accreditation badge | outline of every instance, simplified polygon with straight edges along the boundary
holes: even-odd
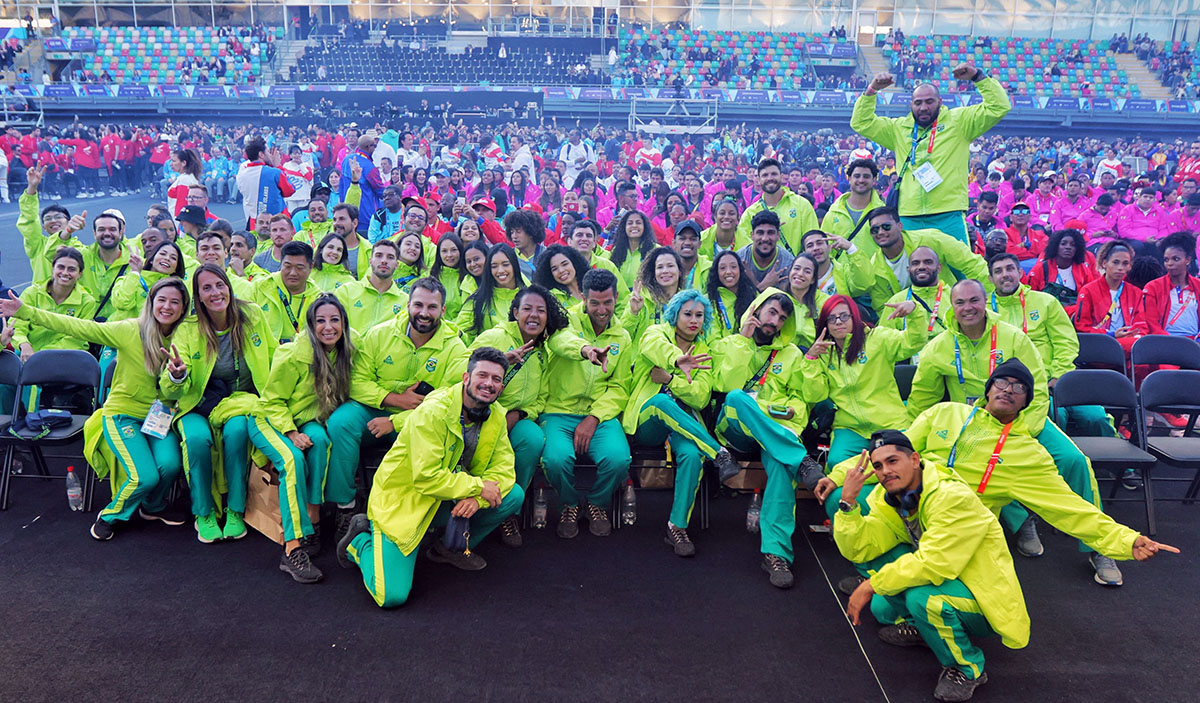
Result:
[[[926,162],[913,171],[914,176],[925,191],[929,192],[942,183],[943,179],[930,162]]]

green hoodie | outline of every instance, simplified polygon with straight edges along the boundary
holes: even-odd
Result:
[[[999,320],[997,314],[987,311],[987,328],[979,340],[971,341],[961,332],[956,318],[948,321],[949,329],[933,338],[922,350],[907,405],[909,419],[913,419],[949,394],[949,400],[962,403],[972,403],[984,394],[984,387],[994,366],[989,364],[993,331],[996,339],[994,365],[1016,357],[1031,371],[1037,389],[1046,388],[1047,378],[1042,359],[1030,339],[1019,329]],[[1049,398],[1047,393],[1035,393],[1033,401],[1025,414],[1035,436],[1039,435],[1047,415]],[[961,366],[961,382],[956,362],[956,342]]]
[[[545,372],[549,351],[544,344],[537,346],[527,355],[523,364],[515,372],[511,365],[506,375],[506,383],[498,402],[508,410],[524,411],[528,419],[535,420],[544,407],[547,388]],[[484,347],[491,347],[506,353],[524,345],[524,340],[518,328],[518,323],[509,321],[501,324],[481,334],[469,347],[471,351]],[[561,329],[557,334],[563,334]]]
[[[484,481],[495,481],[502,496],[507,495],[515,484],[515,462],[507,431],[505,407],[494,403],[487,419],[482,423],[476,447],[466,470],[457,470],[464,448],[461,420],[463,387],[460,382],[432,392],[410,414],[411,421],[404,423],[395,442],[376,472],[369,496],[367,513],[374,526],[381,530],[406,556],[418,547],[443,502],[475,497],[483,509],[491,506],[480,496]]]
[[[796,334],[796,314],[788,317],[781,330],[768,345],[758,346],[754,340],[739,333],[726,336],[713,344],[715,382],[714,391],[726,393],[744,388],[765,364],[766,370],[759,382],[751,388],[761,409],[766,413],[770,404],[790,407],[795,414],[789,419],[771,418],[791,429],[799,436],[807,424],[808,406],[803,397],[802,376],[798,372],[803,355],[792,341]],[[742,317],[739,328],[764,300],[783,291],[769,287],[758,295]]]
[[[1074,361],[1079,353],[1079,341],[1074,325],[1059,301],[1048,293],[1032,290],[1027,284],[1021,284],[1017,292],[1009,296],[999,296],[994,293],[989,297],[988,308],[999,315],[1000,319],[1018,328],[1023,328],[1047,366],[1048,378],[1057,378],[1075,368]]]
[[[546,378],[551,380],[547,385],[543,414],[556,413],[594,416],[601,422],[619,417],[627,404],[632,376],[632,365],[628,359],[634,352],[628,333],[613,318],[602,334],[596,335],[590,319],[581,310],[572,310],[569,314],[572,331],[587,343],[600,348],[609,347],[607,371],[581,358],[579,349],[551,347],[552,353],[547,365]]]
[[[971,592],[991,627],[1009,648],[1023,648],[1029,641],[1030,621],[1005,536],[996,517],[985,508],[972,491],[953,471],[927,459],[923,463],[922,488],[917,513],[921,534],[919,546],[880,568],[870,579],[874,592],[884,596],[893,596],[915,587],[938,585],[952,579],[960,580]],[[861,563],[880,557],[898,545],[913,545],[898,510],[885,502],[885,491],[874,490],[868,498],[870,513],[864,516],[856,501],[849,513],[839,513],[833,524],[833,537],[842,555],[852,562]]]
[[[384,293],[380,293],[367,279],[347,283],[337,288],[334,293],[346,308],[350,328],[359,334],[364,334],[377,324],[394,318],[406,309],[409,295],[393,283]]]
[[[62,246],[70,246],[83,251],[86,247],[78,238],[68,234],[64,236],[65,229],[53,235],[44,234],[40,219],[40,204],[38,195],[22,192],[18,199],[19,209],[17,228],[22,237],[25,252],[31,266],[33,283],[40,283],[50,278],[52,271],[52,259],[57,249]]]
[[[254,282],[255,302],[260,306],[274,339],[281,343],[293,340],[305,326],[305,319],[308,307],[322,293],[311,278],[307,279],[305,290],[298,296],[290,294],[282,282],[280,273],[276,272],[263,279],[258,279]]]
[[[168,277],[168,274],[151,271],[135,272],[131,271],[117,280],[109,306],[112,312],[108,320],[117,321],[135,318],[139,315],[145,304],[149,291],[159,280]]]
[[[1012,108],[1007,92],[995,78],[984,78],[975,84],[984,100],[980,103],[951,109],[943,105],[936,119],[937,135],[930,134],[932,126],[917,129],[918,142],[913,160],[909,163],[900,186],[899,213],[904,216],[914,216],[968,210],[967,185],[971,142],[995,126]],[[877,95],[863,94],[856,100],[849,124],[853,130],[895,154],[899,170],[913,151],[914,118],[910,112],[896,119],[876,116]],[[941,183],[928,192],[921,186],[914,173],[928,162],[942,178]]]
[[[926,341],[925,324],[918,310],[909,316],[915,318],[904,332],[882,327],[866,329],[864,346],[853,363],[848,363],[835,346],[816,359],[804,357],[798,370],[802,373],[805,400],[813,405],[829,398],[837,407],[833,428],[848,429],[866,438],[895,419],[907,416],[904,404],[900,398],[894,375],[894,364],[912,356]]]
[[[96,311],[96,301],[77,283],[71,292],[61,304],[55,302],[48,290],[51,281],[27,287],[19,297],[25,305],[79,319],[91,319]],[[36,351],[47,349],[61,349],[88,350],[88,342],[68,335],[64,335],[54,330],[34,325],[18,316],[12,323],[14,330],[12,341],[13,348],[19,352],[21,345],[27,343]]]
[[[989,292],[992,288],[985,261],[957,239],[936,230],[923,229],[919,230],[904,230],[903,235],[903,250],[905,256],[910,256],[913,250],[921,246],[927,246],[937,253],[941,262],[939,280],[953,286],[959,280],[954,271],[961,273],[963,278],[972,278],[981,282]],[[869,256],[869,264],[859,260],[856,264],[869,266],[873,274],[873,282],[869,290],[872,306],[881,317],[886,302],[903,290],[886,257],[872,238],[868,237],[855,239],[857,251],[848,255],[852,258]]]
[[[311,366],[313,362],[313,350],[307,334],[276,349],[265,389],[260,389],[260,394],[264,403],[267,416],[273,427],[280,432],[286,434],[317,418],[318,406]],[[356,367],[358,361],[358,350],[361,340],[351,332],[351,338],[356,350],[353,362]]]
[[[384,322],[372,328],[364,335],[355,361],[352,378],[351,398],[371,408],[383,409],[383,402],[388,393],[402,394],[410,387],[423,381],[437,388],[443,388],[460,382],[469,355],[455,328],[443,322],[428,342],[418,349],[407,334],[409,323],[407,312],[403,312],[394,319]],[[391,417],[395,426],[399,428],[410,411],[396,411]]]
[[[518,291],[516,288],[494,288],[490,310],[485,306],[485,318],[478,334],[475,330],[474,296],[478,291],[473,292],[471,297],[463,300],[459,313],[454,322],[454,326],[461,331],[462,340],[469,344],[480,334],[495,327],[509,318],[509,311]]]
[[[847,238],[853,233],[858,223],[852,218],[848,205],[848,200],[851,194],[847,192],[838,197],[831,205],[821,223],[821,228],[824,232]],[[880,198],[878,193],[873,187],[870,192],[871,197],[868,205],[860,214],[860,218],[875,208],[884,206],[885,202]],[[855,236],[853,242],[857,243],[863,239],[870,239],[868,225],[864,224]]]
[[[118,258],[110,266],[99,257],[99,248],[97,244],[93,244],[83,249],[84,266],[79,282],[97,303],[104,299],[110,288],[115,291],[119,277],[129,273],[129,246],[124,242],[120,242]],[[110,318],[114,310],[111,293],[103,308],[98,310],[95,314],[105,319]]]
[[[701,241],[699,253],[713,260],[718,252],[716,245],[717,226],[715,224],[701,232]],[[735,231],[732,249],[735,253],[745,247],[752,243],[749,231],[740,228]]]
[[[950,292],[952,285],[940,280],[935,286],[921,287],[911,286],[895,294],[886,302],[896,304],[911,300],[917,304],[917,309],[923,313],[922,321],[929,336],[935,336],[948,329],[948,321],[954,318]],[[881,316],[879,326],[900,330],[905,330],[909,325],[911,316],[890,320],[890,313]],[[929,323],[930,313],[934,314],[934,323],[930,329]]]
[[[622,421],[626,434],[633,435],[637,431],[641,408],[649,399],[662,390],[662,386],[650,379],[651,369],[658,367],[673,375],[667,387],[673,397],[697,411],[703,409],[709,402],[713,380],[713,369],[694,370],[690,384],[685,375],[675,365],[675,360],[684,354],[675,341],[675,326],[664,322],[649,327],[640,338],[634,363],[629,395],[630,403],[626,406]],[[690,352],[694,355],[710,354],[710,349],[703,339],[698,338]]]

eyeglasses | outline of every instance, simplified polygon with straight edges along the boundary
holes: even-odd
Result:
[[[998,390],[1005,391],[1010,391],[1014,393],[1023,394],[1028,392],[1028,386],[1023,382],[1008,379],[1002,377],[996,379],[993,384]]]
[[[880,231],[889,232],[895,227],[894,223],[885,223],[880,225],[874,226],[870,226],[869,230],[871,234],[875,234]]]
[[[827,318],[829,323],[839,324],[853,320],[851,313],[841,313],[843,314],[831,315]]]
[[[47,223],[57,221],[66,221],[69,219],[60,213],[48,213],[41,218],[42,223]]]

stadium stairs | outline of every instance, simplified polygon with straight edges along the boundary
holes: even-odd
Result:
[[[1129,82],[1140,87],[1141,97],[1148,99],[1168,100],[1173,97],[1171,90],[1162,84],[1159,80],[1150,70],[1145,63],[1137,58],[1136,54],[1131,53],[1127,54],[1117,54],[1115,60],[1118,67],[1127,74]]]
[[[884,58],[882,48],[874,45],[867,45],[859,44],[859,54],[862,60],[863,71],[868,80],[872,79],[875,74],[889,71],[889,66],[888,61]]]

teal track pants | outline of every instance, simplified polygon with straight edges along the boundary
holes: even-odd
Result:
[[[416,563],[420,550],[416,547],[406,556],[393,541],[381,532],[377,524],[372,522],[371,531],[360,534],[353,539],[347,550],[348,555],[361,571],[365,587],[379,606],[385,608],[399,607],[406,602],[411,591]],[[470,520],[471,541],[473,548],[503,521],[519,511],[524,499],[524,490],[515,485],[496,508],[479,510]],[[433,526],[439,528],[447,523],[455,501],[443,501],[433,522]],[[440,531],[436,538],[440,540]]]
[[[792,540],[795,528],[796,481],[800,464],[808,454],[794,432],[771,419],[758,405],[754,398],[742,390],[735,390],[727,394],[717,425],[718,435],[735,448],[749,453],[756,447],[761,448],[761,460],[767,475],[767,482],[763,493],[760,520],[761,553],[782,557],[790,563],[794,560]]]
[[[826,460],[826,473],[839,463],[856,456],[862,451],[869,447],[869,439],[849,429],[834,429],[832,433],[829,453]]]
[[[306,469],[305,473],[306,499],[310,505],[321,505],[324,501],[325,486],[329,462],[331,442],[325,426],[315,421],[309,421],[299,428],[299,432],[309,437],[313,444],[310,448],[303,450]]]
[[[673,431],[661,420],[654,418],[648,418],[641,423],[632,438],[635,445],[648,446],[661,446],[665,442],[670,444],[675,466],[674,489],[672,506],[669,515],[669,520],[672,525],[686,529],[689,525],[691,513],[702,475],[703,457],[696,443],[681,434]]]
[[[305,481],[305,457],[284,435],[276,430],[265,417],[240,416],[229,419],[222,432],[228,433],[231,425],[235,425],[235,432],[243,433],[247,441],[264,454],[279,474],[279,494],[281,521],[285,541],[297,540],[314,533],[306,507],[307,501]],[[249,447],[244,444],[240,452],[229,452],[229,443],[225,442],[227,449],[225,456],[227,471],[232,462],[241,462],[242,466],[237,469],[243,477],[241,483],[243,491],[241,507],[244,512],[245,472],[249,457]],[[231,483],[230,509],[235,510],[232,488]]]
[[[575,468],[577,458],[574,442],[575,429],[586,416],[569,414],[544,414],[538,417],[546,440],[541,462],[547,479],[556,491],[563,506],[580,506],[581,497],[576,487]],[[597,466],[597,479],[586,497],[587,502],[604,508],[628,474],[631,458],[628,441],[619,420],[615,418],[597,424],[585,455]]]
[[[208,418],[193,411],[180,417],[175,426],[181,441],[183,470],[188,483],[193,514],[198,517],[208,516],[216,511],[213,495],[213,476],[212,453],[214,438]],[[230,420],[222,430],[224,468],[228,490],[228,507],[235,512],[244,513],[247,487],[247,469],[248,459],[237,460],[233,455],[246,453],[247,440],[245,424]]]
[[[1086,457],[1062,430],[1054,423],[1047,419],[1037,439],[1052,457],[1059,473],[1072,491],[1101,510],[1101,501],[1094,473],[1090,464]],[[1002,525],[1010,532],[1015,533],[1029,516],[1029,512],[1018,503],[1014,502],[1002,508],[999,517]],[[1080,552],[1088,553],[1094,551],[1080,541],[1079,548]],[[1102,422],[1108,425],[1106,417]],[[1088,408],[1097,406],[1083,406]]]
[[[965,217],[963,211],[948,211],[950,212],[937,213],[915,216],[901,216],[901,222],[905,230],[928,229],[935,229],[956,239],[969,246]]]
[[[521,486],[522,491],[526,491],[541,460],[545,443],[545,437],[542,429],[535,421],[528,419],[522,419],[515,423],[508,436],[515,456],[515,465],[516,483]]]
[[[394,432],[382,438],[376,438],[367,431],[367,424],[371,419],[390,416],[390,412],[369,407],[351,400],[337,408],[331,415],[326,424],[330,441],[330,450],[324,495],[326,501],[344,505],[354,501],[356,494],[355,481],[361,457],[361,451],[364,441],[372,445],[386,444],[390,446],[398,436]]]
[[[148,512],[155,513],[165,509],[170,490],[181,471],[180,441],[172,430],[164,439],[158,439],[141,433],[140,429],[144,420],[125,415],[103,416],[102,428],[105,440],[126,476],[115,491],[111,501],[99,514],[100,518],[111,524],[128,520],[140,506]]]
[[[912,588],[893,596],[874,595],[871,604],[872,613],[881,624],[908,622],[915,626],[943,666],[957,669],[972,679],[980,678],[984,669],[984,656],[982,650],[972,641],[972,637],[983,638],[996,636],[970,590],[960,580],[952,579],[935,586],[921,586]]]

